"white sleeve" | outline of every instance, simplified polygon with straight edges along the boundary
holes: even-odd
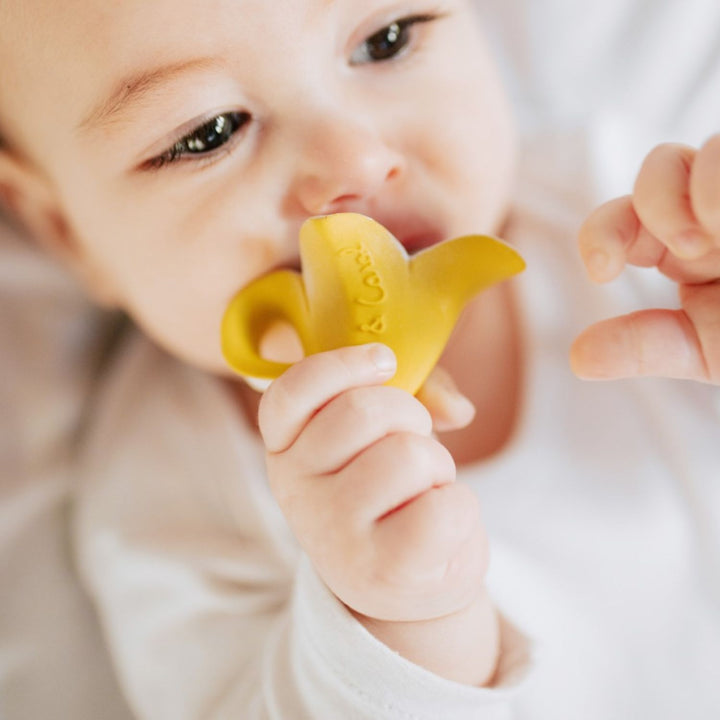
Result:
[[[527,661],[523,637],[504,624],[502,669],[493,689],[470,688],[440,678],[396,655],[363,628],[325,586],[297,548],[266,485],[261,444],[241,423],[218,383],[176,365],[142,341],[128,351],[107,390],[87,441],[82,489],[76,501],[76,547],[81,572],[97,607],[122,686],[137,716],[145,720],[352,720],[507,719]]]

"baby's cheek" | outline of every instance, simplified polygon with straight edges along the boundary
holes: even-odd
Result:
[[[224,375],[230,374],[221,352],[220,335],[220,320],[223,312],[208,306],[203,306],[200,302],[190,303],[187,294],[174,301],[171,297],[161,298],[150,294],[136,299],[133,305],[126,308],[132,318],[151,339],[172,355],[183,361],[208,372]]]

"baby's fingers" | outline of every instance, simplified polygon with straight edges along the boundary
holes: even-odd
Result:
[[[363,450],[390,434],[404,432],[429,437],[432,431],[432,420],[428,411],[419,401],[405,391],[398,388],[381,386],[352,388],[333,399],[314,416],[294,444],[292,450],[305,472],[312,475],[325,475],[338,472]]]
[[[661,262],[666,249],[641,223],[633,207],[632,196],[625,196],[610,201],[597,208],[587,219],[580,229],[578,238],[580,254],[591,279],[596,282],[608,282],[616,278],[628,263],[643,267],[653,267]]]
[[[315,354],[297,363],[271,384],[261,400],[258,417],[260,430],[268,452],[282,452],[291,446],[313,415],[331,400],[342,392],[353,387],[383,383],[392,377],[396,369],[395,356],[388,347],[380,344],[368,344]]]
[[[570,360],[573,371],[581,378],[592,379],[614,379],[644,376],[655,376],[706,381],[710,379],[704,350],[695,326],[684,310],[645,310],[599,322],[586,329],[573,343]]]
[[[439,432],[443,432],[463,428],[471,422],[475,415],[475,408],[471,401],[459,391],[451,375],[440,366],[436,366],[417,394],[417,399],[428,409],[433,421],[434,429]]]
[[[667,143],[659,146],[649,153],[643,164],[635,184],[633,195],[633,204],[640,222],[678,258],[688,260],[700,258],[712,249],[715,244],[712,235],[703,228],[695,214],[691,197],[691,177],[697,152],[692,148],[684,145]]]
[[[625,196],[606,202],[591,214],[580,229],[578,238],[580,254],[591,279],[596,282],[608,282],[616,278],[627,264],[643,267],[656,267],[670,279],[683,284],[704,284],[720,277],[720,250],[715,250],[695,259],[680,259],[675,255],[643,225],[636,212],[633,197]]]
[[[720,247],[720,133],[710,138],[700,149],[695,156],[690,179],[690,199],[694,213],[702,227],[715,239],[716,247]]]

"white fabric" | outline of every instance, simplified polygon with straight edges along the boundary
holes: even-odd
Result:
[[[573,235],[582,214],[611,195],[628,192],[642,157],[660,139],[698,143],[720,127],[720,6],[713,0],[484,0],[478,5],[503,56],[527,143],[515,235],[530,265],[520,284],[532,314],[526,321],[530,358],[523,423],[511,447],[492,463],[462,472],[484,503],[493,552],[489,583],[504,613],[532,638],[536,663],[520,690],[478,692],[446,684],[388,654],[345,616],[304,562],[292,582],[296,551],[256,471],[246,472],[259,448],[241,434],[215,384],[169,362],[141,342],[124,356],[110,385],[116,387],[135,375],[123,408],[104,404],[90,459],[104,470],[86,506],[87,562],[110,557],[108,567],[91,566],[92,582],[105,597],[119,580],[128,588],[155,587],[132,601],[156,609],[142,621],[119,628],[132,607],[123,593],[107,600],[103,612],[124,689],[142,717],[182,717],[201,707],[205,717],[261,717],[261,705],[242,707],[247,696],[266,703],[268,717],[303,719],[298,697],[314,718],[403,717],[405,711],[432,718],[494,717],[510,707],[518,718],[717,718],[720,512],[718,390],[706,386],[662,381],[584,384],[567,370],[566,350],[571,336],[591,320],[640,306],[658,292],[674,304],[673,290],[648,273],[630,273],[611,289],[588,287],[573,250]],[[0,719],[121,720],[132,716],[112,678],[91,607],[76,581],[69,550],[68,517],[73,441],[93,386],[98,319],[80,299],[72,283],[3,230],[0,245]],[[234,498],[214,470],[231,461],[244,470]],[[242,665],[266,626],[273,634],[259,661]],[[327,674],[352,661],[352,681]],[[509,656],[507,684],[524,664]],[[197,646],[191,659],[178,643],[190,636]],[[128,491],[140,476],[151,480],[137,496]],[[135,418],[131,406],[144,395],[149,407]],[[120,488],[111,489],[123,467],[134,468]],[[98,454],[103,446],[116,461],[106,467]],[[241,629],[240,606],[255,613]],[[372,689],[372,698],[361,694],[363,677]],[[252,683],[265,672],[261,696]],[[203,485],[183,483],[186,478],[205,478]],[[205,415],[182,413],[201,406]],[[290,594],[291,609],[279,610]]]
[[[68,278],[24,241],[0,219],[0,472],[0,719],[33,720],[37,718],[127,720],[130,716],[115,681],[91,606],[76,579],[69,548],[68,513],[73,483],[73,444],[102,338],[98,315],[92,311]]]

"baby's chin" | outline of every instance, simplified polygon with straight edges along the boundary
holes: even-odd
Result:
[[[136,323],[148,338],[163,351],[180,362],[203,372],[222,377],[237,377],[225,360],[222,354],[219,328],[215,337],[193,337],[191,333],[185,333],[179,338],[175,337],[165,328],[159,330],[136,319]]]

